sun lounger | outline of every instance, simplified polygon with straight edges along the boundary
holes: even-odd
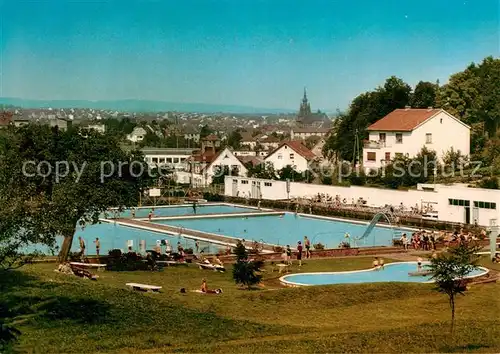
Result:
[[[188,264],[187,262],[169,261],[157,261],[155,262],[159,265],[174,266],[183,265],[187,266]]]
[[[143,284],[133,283],[127,283],[126,286],[130,287],[134,290],[139,291],[149,292],[147,291],[155,292],[159,292],[159,290],[163,287],[159,286],[156,286]]]
[[[225,270],[225,268],[223,266],[206,263],[197,263],[197,264],[201,270],[202,269],[217,271],[224,272]]]
[[[104,269],[106,268],[106,264],[85,263],[78,262],[70,262],[70,265],[73,266],[81,268],[94,268],[98,270]]]
[[[191,292],[199,293],[204,294],[220,294],[222,293],[222,289],[218,289],[214,290],[210,290],[209,292],[204,292],[200,290],[191,290]]]

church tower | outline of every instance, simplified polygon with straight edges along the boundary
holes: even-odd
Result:
[[[304,123],[304,122],[311,114],[311,109],[310,104],[308,101],[307,95],[306,88],[304,88],[304,93],[297,118],[297,123],[300,124]]]

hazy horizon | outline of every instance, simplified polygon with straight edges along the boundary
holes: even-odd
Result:
[[[0,4],[1,17],[0,96],[33,100],[109,101],[134,100],[249,107],[269,109],[298,110],[303,88],[307,87],[312,109],[333,112],[338,108],[344,111],[354,97],[383,83],[388,76],[396,75],[412,85],[421,80],[446,82],[450,74],[462,70],[471,62],[478,62],[488,55],[499,56],[499,6],[496,0],[471,1],[427,0],[402,3],[386,0],[376,2],[365,0],[355,2],[318,0],[292,2],[281,0],[270,2],[260,1],[198,0],[154,2],[121,1],[83,2],[64,2],[53,0],[35,2],[19,1]]]

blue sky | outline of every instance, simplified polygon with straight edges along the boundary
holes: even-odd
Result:
[[[74,99],[101,100],[130,98],[182,102],[243,105],[274,108],[298,108],[304,85],[308,89],[312,108],[326,110],[345,109],[355,96],[380,84],[391,75],[398,75],[413,86],[419,79],[445,82],[451,73],[461,70],[470,62],[482,60],[487,55],[499,56],[499,0],[311,0],[305,1],[259,0],[70,1],[44,0],[34,1],[0,0],[1,39],[1,75],[0,96],[34,99]]]

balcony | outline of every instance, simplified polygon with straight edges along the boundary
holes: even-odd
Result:
[[[367,149],[378,149],[390,147],[386,142],[387,141],[364,141],[363,147]]]

